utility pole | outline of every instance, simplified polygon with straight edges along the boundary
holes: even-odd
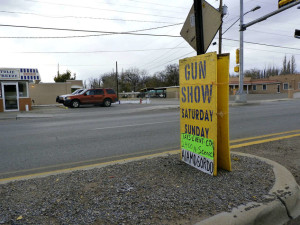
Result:
[[[240,0],[240,40],[239,59],[239,64],[240,62],[239,69],[239,88],[238,92],[236,96],[236,100],[235,101],[239,103],[245,103],[247,102],[245,92],[244,94],[243,87],[244,80],[243,67],[243,55],[244,48],[243,33],[244,29],[243,24],[244,17],[243,8],[243,0]]]
[[[202,6],[202,0],[194,0],[194,7],[195,23],[196,37],[196,41],[197,55],[200,55],[205,53],[204,46],[204,40],[203,27],[203,23]]]
[[[221,25],[219,29],[219,52],[218,50],[219,54],[222,54],[222,31],[223,15],[223,0],[220,0],[219,11],[221,14],[221,21],[222,21]]]
[[[117,60],[116,63],[116,82],[117,96],[119,102],[119,89],[118,86],[119,88],[118,79],[118,69]]]
[[[244,78],[243,69],[243,61],[244,43],[243,38],[244,40],[243,33],[243,25],[244,21],[243,4],[243,0],[240,0],[240,56],[240,60],[239,77],[239,94],[242,95],[243,93],[243,82]]]

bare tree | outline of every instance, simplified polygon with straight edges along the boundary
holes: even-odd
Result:
[[[137,68],[131,68],[122,73],[121,78],[122,85],[123,89],[127,89],[124,91],[134,91],[134,92],[138,90],[138,87],[142,87],[138,84],[140,84],[141,78],[141,71]]]
[[[261,70],[255,68],[253,69],[247,70],[244,72],[244,76],[246,77],[250,77],[254,79],[258,79],[264,76]]]
[[[284,75],[285,74],[295,74],[296,72],[296,66],[295,57],[293,56],[292,55],[291,59],[287,61],[287,57],[285,56],[283,60],[283,67],[280,74]]]
[[[112,88],[116,90],[117,88],[117,86],[116,73],[112,71],[113,72],[106,73],[101,76],[102,80],[102,86],[105,88]]]
[[[262,78],[266,78],[270,76],[276,76],[280,74],[280,71],[277,67],[273,66],[271,67],[265,68],[263,74],[264,72],[264,75],[260,77]]]
[[[101,80],[101,77],[96,78],[92,77],[91,76],[88,80],[88,83],[87,88],[97,88],[101,87],[101,82],[102,84]]]
[[[297,73],[296,70],[296,64],[294,55],[292,55],[291,60],[290,70],[291,74],[296,74]]]
[[[287,74],[287,60],[286,55],[283,60],[283,66],[281,72],[281,74]]]
[[[165,70],[166,78],[165,83],[166,81],[166,86],[178,86],[179,84],[179,65],[177,64],[172,64],[167,66],[166,66]]]

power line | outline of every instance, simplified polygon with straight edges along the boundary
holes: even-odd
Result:
[[[148,4],[156,5],[168,7],[179,8],[189,9],[188,8],[182,7],[178,7],[170,5],[166,5],[157,3],[142,1],[134,0],[126,0],[129,1],[136,2]]]
[[[280,48],[289,49],[296,50],[300,50],[300,48],[296,48],[281,46],[266,44],[262,43],[258,43],[254,42],[244,41],[244,43],[259,45],[264,46],[273,47]],[[225,40],[227,40],[239,42],[239,40],[232,39],[226,38],[222,38]]]
[[[134,22],[151,23],[159,23],[170,24],[170,22],[158,21],[144,20],[140,20],[120,19],[108,18],[96,17],[78,16],[71,16],[69,15],[63,16],[45,15],[33,12],[16,12],[10,11],[0,10],[0,14],[1,13],[18,14],[31,15],[43,17],[50,18],[67,18],[84,19],[101,20],[121,21],[130,22]]]
[[[51,36],[53,37],[45,36],[47,37],[39,36],[41,37],[35,36],[29,36],[25,37],[19,36],[0,36],[0,38],[5,39],[40,39],[48,39],[55,38],[53,39],[66,38],[78,38],[95,37],[109,35],[113,35],[111,34],[101,34],[97,35],[82,35],[64,36]],[[181,25],[184,23],[176,23],[178,24],[174,24],[163,26],[157,27],[144,29],[131,31],[125,31],[128,32],[138,32],[152,30],[160,29],[169,27],[174,26]]]
[[[135,12],[122,11],[120,10],[106,9],[94,7],[85,6],[81,5],[75,5],[59,3],[48,2],[44,2],[33,0],[23,0],[25,1],[41,3],[46,4],[55,5],[71,7],[90,9],[94,10],[107,11],[123,13],[132,14],[140,15],[144,15],[158,17],[168,18],[179,19],[184,19],[182,18],[174,17],[170,16],[166,16],[151,14]]]
[[[110,5],[118,6],[122,6],[134,8],[145,9],[145,7],[143,7],[128,5],[118,4],[106,2],[104,3],[105,2],[93,1],[99,4]],[[180,13],[182,12],[168,10],[162,9],[164,10],[160,9],[159,10],[159,11],[163,11],[176,13]],[[147,7],[147,9],[158,10],[157,8],[151,8]],[[169,8],[171,7],[169,6],[164,6]]]
[[[144,66],[148,66],[147,65],[151,64],[156,61],[162,57],[166,55],[170,52],[175,49],[181,49],[177,46],[179,46],[185,42],[186,41],[183,41],[181,42],[177,45],[169,50],[158,57],[157,57],[151,61],[146,63],[147,64],[142,65]]]
[[[269,50],[261,49],[254,48],[244,47],[244,49],[249,50],[261,51],[268,52],[276,53],[287,54],[296,55],[300,55],[300,54],[293,53],[289,52],[282,52]],[[225,44],[222,46],[231,47],[236,47],[236,45],[233,45]]]
[[[153,51],[157,51],[164,50],[175,49],[173,48],[161,48],[157,49],[143,49],[125,50],[107,50],[89,51],[75,51],[71,52],[71,51],[52,52],[46,51],[48,52],[15,52],[13,53],[37,54],[73,54],[82,54],[99,53],[119,53],[136,52]],[[181,49],[190,48],[188,47],[178,47],[179,50],[179,48]]]
[[[32,26],[14,25],[4,24],[0,24],[0,26],[5,27],[24,28],[35,29],[50,30],[63,31],[82,32],[95,33],[112,34],[129,35],[148,36],[153,36],[168,37],[172,37],[181,38],[181,36],[174,35],[154,34],[137,33],[129,32],[120,32],[102,31],[88,30],[76,29],[58,28],[40,27]],[[254,42],[244,41],[245,43],[258,45],[272,47],[289,49],[296,50],[300,50],[299,48],[296,48],[281,46],[267,44]],[[239,42],[239,40],[232,39],[226,38],[222,38],[225,40],[227,40]]]
[[[252,29],[247,28],[247,30],[256,32],[269,34],[274,35],[287,37],[295,39],[294,38],[294,37],[290,35],[279,34],[275,33],[267,32],[258,30]]]
[[[172,62],[172,61],[180,59],[185,56],[192,54],[190,53],[195,53],[195,51],[191,51],[193,52],[190,52],[186,54],[171,60],[162,64],[158,66],[150,67],[151,68],[147,70],[151,70],[155,68],[160,67],[167,64],[168,63]]]
[[[103,31],[89,30],[77,29],[59,28],[44,27],[32,26],[17,25],[5,24],[0,24],[0,26],[5,27],[24,28],[33,29],[50,30],[63,31],[80,32],[97,33],[110,34],[129,35],[147,36],[151,36],[168,37],[175,37],[177,38],[182,36],[171,35],[157,34],[133,33],[134,32],[121,32]]]
[[[287,54],[296,55],[300,55],[300,54],[291,53],[285,52],[272,51],[268,50],[258,49],[254,48],[250,48],[249,49],[248,47],[244,49],[248,49],[258,51],[270,52],[275,53]]]

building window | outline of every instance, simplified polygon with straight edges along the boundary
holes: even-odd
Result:
[[[284,83],[283,85],[283,89],[286,90],[288,90],[289,86],[289,84],[288,83]]]
[[[262,90],[267,90],[267,85],[265,84],[262,85]]]
[[[20,97],[28,97],[28,93],[27,82],[18,82],[19,96]]]
[[[298,84],[298,89],[300,89],[300,81]]]
[[[253,91],[256,91],[257,89],[256,85],[253,85]]]

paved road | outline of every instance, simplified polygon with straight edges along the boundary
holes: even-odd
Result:
[[[0,178],[4,178],[76,166],[113,160],[146,154],[150,154],[179,148],[179,116],[178,109],[158,110],[145,110],[145,105],[115,105],[110,108],[88,107],[77,109],[62,110],[56,113],[51,112],[50,118],[35,118],[29,119],[23,118],[16,120],[0,120],[0,141],[1,145],[0,154]],[[300,129],[300,100],[286,101],[271,102],[260,105],[234,106],[230,108],[230,140],[234,139],[292,130]]]

